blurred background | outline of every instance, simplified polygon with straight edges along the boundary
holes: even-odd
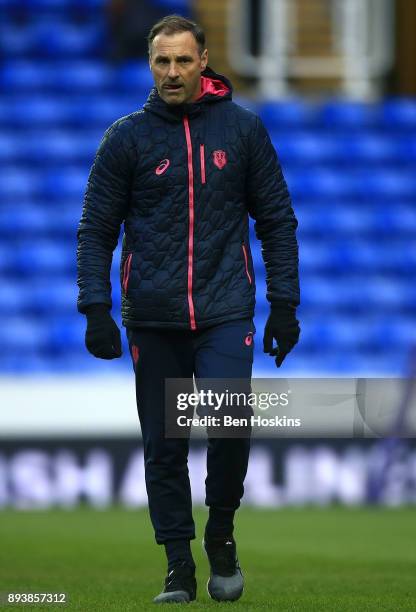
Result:
[[[416,15],[416,3],[397,0],[0,0],[0,506],[23,508],[77,505],[82,499],[100,508],[118,501],[134,507],[146,502],[132,367],[125,340],[123,359],[108,362],[93,358],[84,347],[85,320],[76,310],[76,234],[89,167],[105,129],[120,116],[133,112],[143,104],[152,85],[144,37],[158,18],[174,12],[197,19],[206,30],[211,67],[232,79],[236,101],[260,114],[268,129],[283,166],[299,224],[301,303],[299,314],[302,331],[300,342],[278,372],[272,359],[262,353],[262,332],[268,312],[260,247],[252,231],[251,242],[257,281],[255,376],[402,377],[409,373],[411,350],[416,341]],[[368,474],[375,451],[371,440],[255,441],[247,486],[247,503],[274,507],[288,503],[364,503],[368,495]],[[394,505],[416,502],[416,447],[411,444],[398,456],[379,499]],[[190,458],[195,503],[203,503],[204,448],[194,445]],[[120,324],[119,249],[113,264],[113,315]]]

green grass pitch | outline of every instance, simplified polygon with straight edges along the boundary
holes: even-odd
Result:
[[[236,532],[240,559],[246,580],[246,590],[240,602],[219,604],[209,599],[205,588],[208,571],[207,561],[203,555],[200,542],[207,513],[205,509],[195,510],[198,537],[192,545],[197,566],[198,598],[190,607],[196,610],[223,608],[235,610],[318,611],[387,611],[416,610],[416,510],[409,508],[395,509],[335,508],[311,508],[274,510],[240,509]],[[158,609],[151,600],[161,589],[166,567],[163,549],[155,545],[147,512],[118,509],[99,511],[83,508],[74,511],[16,512],[0,511],[0,592],[67,592],[69,600],[68,606],[46,605],[23,606],[32,610],[57,610],[61,609],[99,612],[107,610],[134,611]]]

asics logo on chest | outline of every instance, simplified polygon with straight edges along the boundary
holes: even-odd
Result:
[[[168,168],[170,165],[170,161],[169,159],[165,159],[161,161],[155,171],[156,175],[160,175],[164,173]]]

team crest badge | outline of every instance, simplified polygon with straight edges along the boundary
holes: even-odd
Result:
[[[213,152],[213,160],[215,165],[221,170],[222,170],[227,163],[227,159],[225,151],[221,150],[217,150]]]

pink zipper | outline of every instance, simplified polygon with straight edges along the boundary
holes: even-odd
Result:
[[[251,286],[252,282],[252,279],[248,269],[248,258],[245,244],[243,242],[242,247],[245,263],[245,269],[248,280]]]
[[[205,164],[205,155],[204,144],[200,144],[200,156],[201,176],[201,180],[202,184],[206,184]]]
[[[190,315],[190,325],[192,330],[196,329],[195,315],[192,292],[193,278],[193,262],[194,240],[194,181],[192,144],[188,117],[184,116],[183,120],[187,146],[188,172],[189,225],[188,242],[188,284],[187,288],[189,315]]]
[[[129,278],[131,267],[132,257],[132,253],[130,253],[126,259],[125,263],[124,264],[123,279],[122,286],[125,294],[127,293]]]

